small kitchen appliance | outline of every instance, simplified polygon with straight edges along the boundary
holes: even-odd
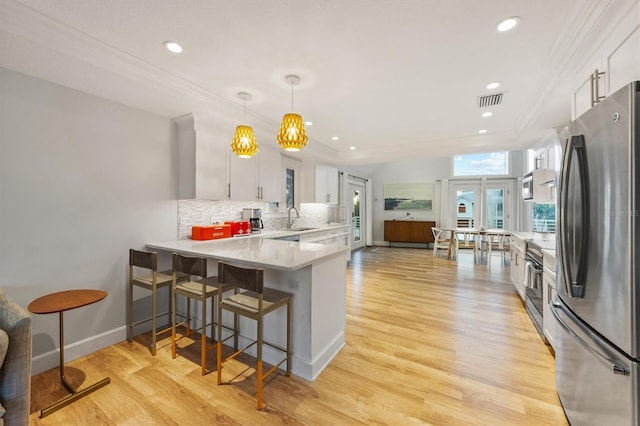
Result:
[[[243,208],[242,219],[245,221],[249,221],[252,229],[252,233],[259,233],[264,226],[261,217],[261,209],[249,208]]]
[[[251,235],[252,231],[251,226],[249,221],[236,221],[232,222],[224,222],[231,227],[231,236],[242,236]]]

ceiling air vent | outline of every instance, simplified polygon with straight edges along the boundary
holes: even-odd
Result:
[[[503,98],[504,92],[502,93],[498,93],[490,95],[480,96],[477,99],[477,106],[480,108],[498,105],[501,104]]]

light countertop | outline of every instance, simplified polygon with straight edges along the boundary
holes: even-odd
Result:
[[[555,234],[551,233],[544,233],[526,232],[514,231],[516,232],[511,232],[511,236],[516,238],[524,242],[532,241],[539,245],[543,248],[548,249],[552,249],[555,245],[556,238]]]
[[[343,228],[349,225],[334,225],[306,231],[267,231],[249,236],[202,241],[187,239],[147,243],[146,246],[150,249],[164,250],[188,255],[201,256],[233,262],[239,262],[257,267],[287,270],[296,270],[312,264],[315,262],[338,253],[342,253],[348,248],[339,242],[325,244],[285,241],[275,239],[283,236],[310,233]]]

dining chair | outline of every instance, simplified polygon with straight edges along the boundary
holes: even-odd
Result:
[[[452,240],[452,232],[451,230],[434,227],[432,227],[432,232],[434,237],[433,250],[433,256],[434,258],[438,256],[438,250],[445,250],[447,254],[448,258],[453,258],[457,259],[458,253],[458,248],[457,241],[454,237]]]
[[[483,251],[487,252],[487,261],[490,266],[491,262],[491,256],[493,252],[500,252],[503,264],[506,260],[506,253],[510,251],[510,239],[508,235],[503,233],[488,233],[483,236]]]
[[[455,236],[458,246],[458,250],[463,249],[472,249],[474,257],[474,262],[477,261],[478,241],[479,235],[478,231],[472,230],[461,230],[459,229],[455,231]]]
[[[223,328],[222,321],[218,321],[217,354],[217,381],[218,385],[222,384],[222,372],[224,364],[255,345],[256,351],[257,409],[263,409],[262,392],[264,379],[277,370],[281,364],[286,363],[286,376],[290,376],[292,352],[291,346],[292,336],[292,294],[264,286],[264,269],[253,269],[234,266],[221,261],[218,265],[218,290],[219,294],[218,317],[221,318],[224,310],[234,313],[234,329],[231,335],[223,338]],[[264,317],[282,307],[286,307],[286,347],[264,340]],[[238,348],[239,322],[238,315],[254,320],[256,324],[256,339],[241,349]],[[263,373],[263,344],[283,353],[285,357]],[[230,338],[234,339],[234,352],[223,358],[223,343]],[[230,286],[234,288],[234,294],[226,298],[222,296],[224,286]]]
[[[128,306],[128,330],[127,334],[129,343],[133,341],[134,327],[151,321],[151,341],[149,348],[152,355],[155,356],[158,336],[171,330],[171,284],[173,279],[171,270],[165,271],[158,271],[158,256],[157,252],[149,252],[130,249],[129,254]],[[136,321],[134,321],[134,302],[133,298],[134,286],[142,288],[151,291],[151,317]],[[158,295],[158,290],[162,288],[168,288],[168,309],[166,312],[158,313],[157,301]],[[158,318],[167,315],[167,326],[158,332],[157,328]],[[178,282],[186,281],[189,277],[185,274],[178,274],[176,278]]]

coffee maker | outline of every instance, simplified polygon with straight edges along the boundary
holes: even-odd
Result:
[[[261,209],[248,208],[244,208],[242,214],[242,219],[245,221],[249,221],[252,229],[252,233],[259,233],[264,226],[261,217]]]

